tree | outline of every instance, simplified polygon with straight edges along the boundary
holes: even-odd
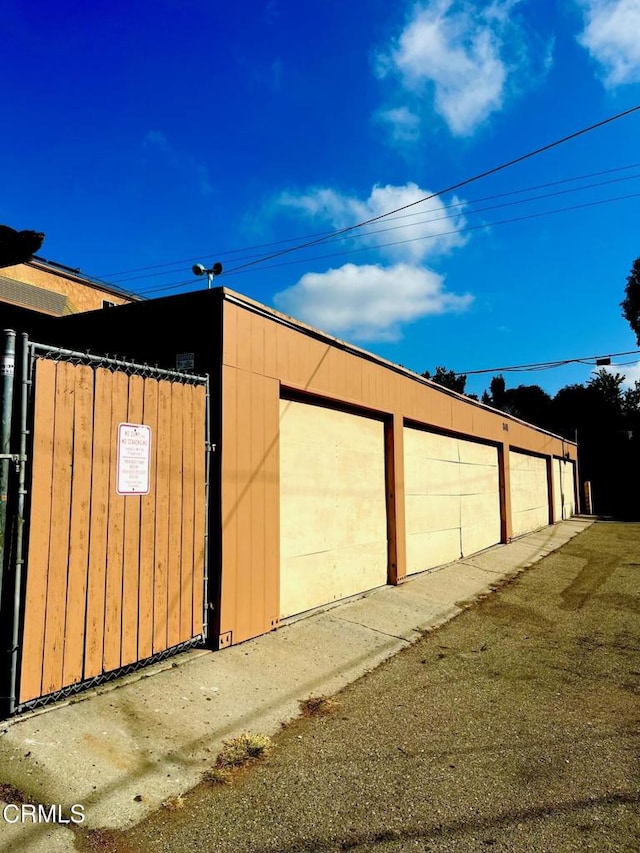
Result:
[[[489,391],[485,391],[482,397],[483,402],[508,414],[544,428],[549,428],[551,416],[551,398],[539,385],[520,385],[515,388],[507,389],[503,375],[496,375],[491,379]]]
[[[458,374],[451,370],[447,370],[444,366],[437,366],[433,375],[427,370],[421,376],[432,381],[441,386],[462,394],[465,394],[466,375]]]
[[[636,342],[640,346],[640,256],[633,263],[630,275],[627,278],[627,282],[625,290],[625,298],[621,304],[623,315],[630,325],[636,336]]]
[[[515,388],[506,390],[506,397],[510,413],[516,417],[544,428],[550,428],[550,414],[552,399],[539,385],[520,385]]]
[[[623,399],[623,410],[626,417],[637,421],[640,417],[640,380],[636,380],[633,387],[626,390]]]
[[[502,374],[494,376],[491,380],[489,390],[484,392],[481,399],[483,403],[490,405],[505,412],[509,412],[506,389],[506,384]]]
[[[617,414],[621,411],[623,398],[622,385],[625,378],[623,374],[616,373],[614,374],[603,368],[593,372],[592,376],[586,386],[592,389],[598,394],[602,404],[607,406],[611,411]]]

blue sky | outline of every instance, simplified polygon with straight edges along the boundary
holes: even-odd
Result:
[[[419,372],[441,364],[458,371],[570,359],[638,349],[620,310],[626,278],[640,250],[640,111],[449,194],[440,191],[640,103],[640,0],[495,0],[491,2],[352,0],[248,0],[242,3],[189,0],[59,2],[4,0],[2,22],[2,103],[0,223],[47,233],[40,254],[150,298],[196,289],[207,283],[191,274],[192,263],[224,263],[219,283]],[[552,394],[565,383],[587,381],[592,366],[580,364],[555,370],[508,374],[507,384],[538,383]],[[353,233],[258,263],[247,263],[402,207],[434,193],[439,195]],[[640,377],[637,355],[615,359],[630,380]],[[467,391],[482,393],[489,376],[469,377]]]

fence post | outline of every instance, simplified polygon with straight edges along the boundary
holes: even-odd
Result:
[[[7,505],[11,441],[11,433],[15,352],[15,341],[16,333],[12,330],[3,330],[4,342],[1,366],[2,384],[2,415],[0,445],[0,608],[2,603],[7,521]]]

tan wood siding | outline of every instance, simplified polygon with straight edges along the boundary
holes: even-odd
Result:
[[[277,623],[280,573],[278,508],[280,504],[278,464],[279,442],[277,419],[280,394],[308,398],[308,403],[329,403],[382,417],[386,423],[388,524],[400,527],[389,531],[389,577],[394,583],[405,575],[404,492],[399,499],[407,469],[397,461],[403,420],[498,447],[499,472],[500,538],[506,542],[512,535],[512,504],[509,445],[549,457],[567,449],[575,459],[576,446],[457,395],[450,394],[362,352],[350,351],[340,342],[225,290],[222,294],[222,507],[222,570],[220,612],[220,645],[224,646],[269,630]],[[469,518],[480,509],[481,500],[470,495],[464,511]],[[484,533],[479,522],[475,546],[471,532],[467,547],[482,547]]]
[[[221,465],[222,580],[220,624],[221,645],[238,642],[269,630],[278,621],[279,533],[279,386],[276,380],[242,370],[223,367]]]
[[[35,370],[32,479],[19,697],[21,704],[146,658],[202,632],[204,536],[204,432],[206,396],[203,389],[69,362],[37,359]],[[146,422],[151,428],[151,488],[148,496],[116,494],[118,424]]]

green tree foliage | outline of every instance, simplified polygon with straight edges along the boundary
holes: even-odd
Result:
[[[456,375],[453,370],[448,370],[443,366],[437,366],[433,375],[427,370],[421,376],[436,383],[441,386],[457,392],[463,394],[465,393],[466,379],[466,375]]]
[[[626,417],[634,419],[640,418],[640,381],[636,381],[633,387],[626,390],[623,399],[623,409]]]
[[[625,298],[621,304],[623,315],[630,325],[636,336],[636,342],[640,346],[640,256],[633,263],[630,275],[627,278],[627,282],[625,290]]]
[[[496,375],[491,380],[489,390],[484,392],[481,399],[483,403],[507,412],[506,389],[506,383],[502,375]]]
[[[548,428],[551,422],[551,398],[539,385],[520,385],[515,388],[507,389],[503,375],[497,375],[492,378],[489,391],[483,394],[482,401],[518,418],[534,424]]]
[[[601,369],[593,373],[586,385],[575,384],[562,387],[553,398],[536,385],[507,388],[502,376],[493,377],[488,391],[483,394],[483,401],[505,412],[572,440],[577,437],[579,448],[580,481],[590,480],[592,484],[596,513],[637,520],[640,516],[640,502],[637,498],[637,484],[640,480],[640,381],[632,388],[623,391],[624,375]]]
[[[508,389],[503,375],[494,376],[482,397],[482,402],[513,416],[573,441],[577,438],[579,451],[580,490],[587,479],[592,483],[595,513],[640,521],[640,501],[637,496],[640,479],[640,382],[630,389],[623,389],[624,376],[604,369],[594,371],[587,384],[572,384],[561,388],[553,398],[537,385],[522,385]],[[456,376],[453,371],[439,365],[433,375],[427,370],[422,376],[459,393],[465,393],[466,376]],[[640,258],[635,265],[640,299]]]

